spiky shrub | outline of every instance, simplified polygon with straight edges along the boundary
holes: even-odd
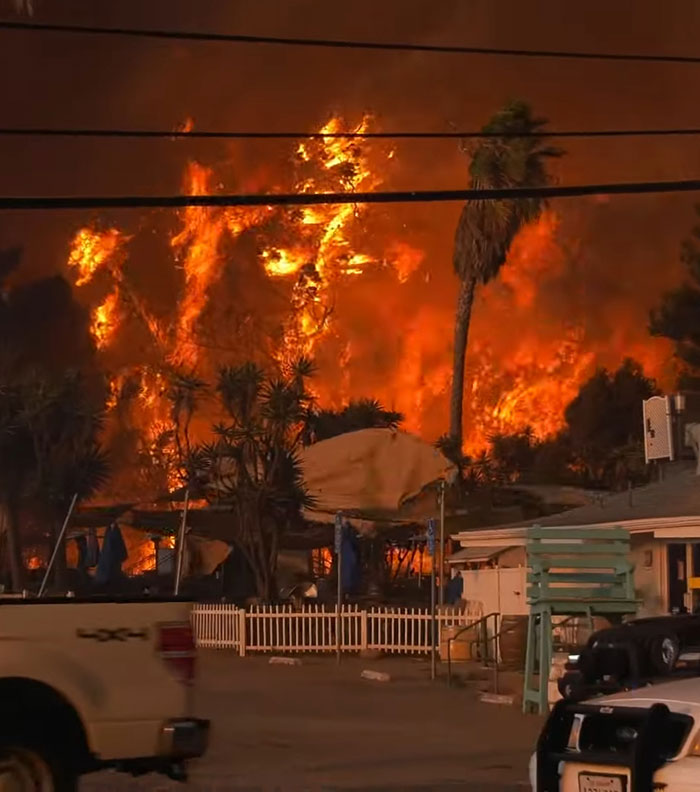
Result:
[[[213,505],[231,512],[230,532],[227,537],[245,558],[254,576],[258,597],[269,602],[277,597],[276,579],[278,554],[282,536],[300,517],[302,508],[313,504],[304,483],[298,453],[312,399],[306,388],[306,380],[314,372],[310,362],[303,358],[287,372],[268,374],[252,362],[220,369],[215,389],[226,417],[213,427],[214,440],[193,447],[188,459],[188,477],[191,488],[205,497]]]

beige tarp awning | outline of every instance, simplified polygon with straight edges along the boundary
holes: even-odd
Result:
[[[223,541],[206,539],[192,534],[188,534],[186,542],[184,558],[185,574],[190,575],[210,575],[226,560],[231,551],[231,546]]]
[[[313,508],[305,510],[304,516],[307,520],[322,522],[332,521],[337,510],[359,521],[410,521],[415,518],[411,504],[428,486],[454,474],[454,465],[435,448],[414,435],[389,429],[366,429],[341,435],[315,444],[305,449],[300,456],[307,488],[315,503]],[[433,493],[430,500],[436,501]]]

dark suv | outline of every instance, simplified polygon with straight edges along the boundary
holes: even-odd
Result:
[[[639,619],[594,632],[579,654],[571,656],[566,666],[567,672],[559,681],[559,690],[564,698],[580,700],[597,692],[612,692],[646,683],[654,678],[667,676],[674,672],[681,654],[697,650],[700,646],[700,613]]]

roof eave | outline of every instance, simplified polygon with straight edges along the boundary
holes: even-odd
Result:
[[[542,526],[543,529],[590,528],[601,529],[619,526],[627,529],[632,534],[654,532],[665,529],[700,528],[700,515],[696,516],[652,518],[646,518],[630,520],[620,520],[571,525],[564,522],[558,525],[552,525]],[[462,547],[477,546],[499,546],[507,542],[512,543],[513,546],[524,545],[528,528],[535,527],[537,523],[525,525],[463,531],[452,535],[452,539],[459,542]]]

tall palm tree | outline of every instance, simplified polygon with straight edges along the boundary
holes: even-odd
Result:
[[[455,318],[453,372],[450,411],[450,436],[455,448],[461,449],[463,437],[463,398],[465,374],[465,360],[472,309],[476,288],[496,277],[507,256],[512,241],[522,226],[539,216],[543,200],[536,198],[490,201],[471,201],[465,204],[459,219],[454,242],[453,265],[460,282]],[[492,136],[481,141],[471,150],[470,187],[474,189],[512,188],[545,185],[548,181],[546,162],[548,158],[560,156],[562,151],[546,145],[543,137],[510,137],[515,133],[539,133],[547,120],[534,117],[528,103],[513,100],[493,116],[482,130]]]

